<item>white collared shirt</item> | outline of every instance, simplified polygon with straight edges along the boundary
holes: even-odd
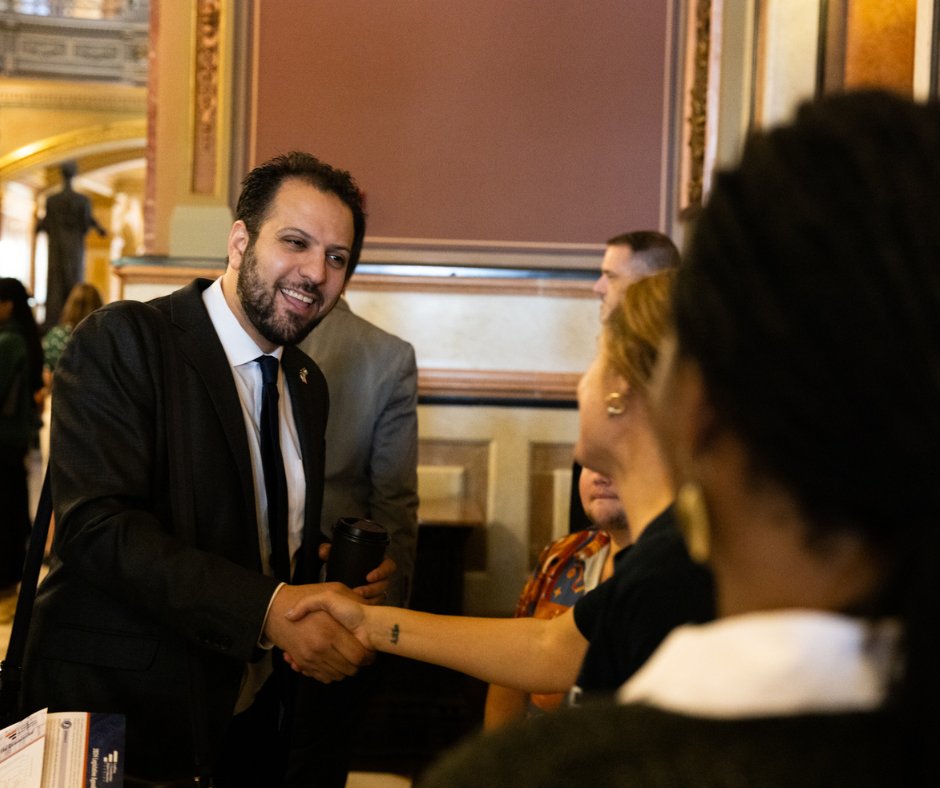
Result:
[[[260,418],[262,395],[262,381],[260,365],[255,360],[264,353],[242,327],[226,302],[222,289],[222,279],[220,278],[202,293],[202,298],[230,365],[243,413],[251,458],[258,530],[259,545],[265,574],[272,574],[270,563],[271,548],[267,522],[267,498],[263,475],[260,442]],[[277,383],[279,395],[279,432],[288,490],[288,540],[292,568],[295,556],[303,537],[306,485],[301,452],[288,389],[284,382],[284,376],[279,374]],[[279,347],[271,355],[280,359],[284,348]]]
[[[622,703],[639,702],[680,713],[715,718],[792,715],[800,713],[870,711],[884,704],[896,662],[901,627],[896,620],[869,621],[829,612],[801,609],[740,614],[703,625],[686,625],[673,630],[641,669],[618,690],[617,700]]]

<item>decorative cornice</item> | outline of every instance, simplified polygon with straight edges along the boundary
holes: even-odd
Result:
[[[593,280],[583,279],[567,279],[544,277],[469,277],[447,276],[403,276],[392,274],[373,274],[357,272],[349,284],[349,290],[386,291],[403,291],[421,293],[444,293],[468,295],[494,295],[547,296],[559,298],[597,298],[593,292]]]
[[[430,265],[525,268],[538,269],[588,269],[595,271],[599,268],[604,249],[603,244],[577,244],[452,240],[412,238],[368,237],[363,245],[362,262]]]
[[[17,84],[0,85],[0,107],[39,110],[118,112],[143,114],[146,106],[146,96],[145,89],[141,87],[122,87],[116,90],[106,87],[90,90],[85,86],[77,90],[75,86],[57,85],[37,85],[34,79],[31,85]]]
[[[443,399],[504,401],[539,401],[549,403],[572,403],[576,401],[576,388],[582,374],[555,372],[421,368],[418,374],[418,390],[420,398]]]
[[[593,299],[593,278],[573,278],[554,276],[549,272],[513,272],[512,276],[478,276],[470,269],[466,269],[463,276],[454,272],[454,268],[439,269],[436,276],[434,267],[421,267],[429,273],[423,276],[393,273],[395,265],[383,266],[389,273],[370,273],[364,264],[355,274],[348,286],[351,291],[405,292],[412,293],[446,293],[451,295],[534,296]],[[151,283],[184,285],[198,277],[216,277],[224,271],[224,261],[211,259],[194,261],[189,265],[168,265],[157,262],[168,259],[157,256],[152,264],[145,262],[148,258],[132,258],[134,262],[116,265],[112,270],[124,286]]]

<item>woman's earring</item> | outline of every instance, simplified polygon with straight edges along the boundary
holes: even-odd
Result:
[[[612,392],[605,397],[605,402],[607,414],[610,416],[620,415],[624,413],[625,407],[623,401],[623,395],[616,392]]]
[[[676,514],[690,557],[697,563],[702,564],[707,562],[710,552],[710,525],[708,512],[702,488],[698,482],[687,481],[680,487],[676,499]]]

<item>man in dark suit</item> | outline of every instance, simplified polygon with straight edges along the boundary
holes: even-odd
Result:
[[[291,153],[259,166],[246,177],[228,242],[228,267],[216,282],[200,280],[149,305],[126,301],[102,308],[76,330],[56,372],[50,463],[57,523],[51,569],[39,592],[26,660],[25,710],[41,708],[120,712],[127,716],[126,768],[133,777],[164,781],[211,771],[218,785],[279,785],[286,757],[296,676],[282,666],[281,650],[304,663],[318,680],[329,682],[353,674],[370,656],[351,635],[326,615],[300,628],[284,616],[302,593],[318,593],[319,554],[327,390],[318,366],[293,346],[334,306],[360,255],[365,225],[360,195],[351,177],[306,154]],[[277,413],[282,471],[271,474],[260,415],[273,375],[278,390]],[[359,592],[367,598],[382,598],[393,564],[386,560]],[[175,376],[182,413],[181,429],[167,419],[168,381]],[[164,365],[160,341],[168,341],[173,360]],[[179,489],[188,479],[193,493],[180,501]]]

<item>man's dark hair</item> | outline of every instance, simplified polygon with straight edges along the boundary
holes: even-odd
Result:
[[[236,207],[235,219],[245,222],[251,243],[255,240],[278,190],[286,180],[295,179],[308,183],[322,192],[336,195],[352,211],[354,236],[345,278],[350,278],[359,260],[365,233],[365,218],[362,195],[356,183],[348,171],[335,168],[308,153],[293,151],[275,157],[251,170],[242,182],[242,190]]]
[[[646,267],[646,274],[653,274],[658,272],[677,268],[680,262],[680,253],[673,241],[667,236],[657,231],[647,230],[624,233],[611,238],[606,242],[608,246],[629,246],[633,254],[632,258],[643,263]]]

